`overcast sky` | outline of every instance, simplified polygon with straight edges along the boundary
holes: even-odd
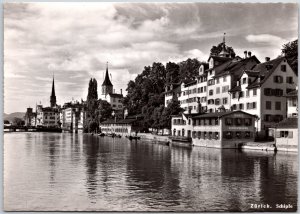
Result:
[[[262,61],[267,56],[273,58],[279,55],[283,44],[296,39],[298,34],[297,23],[297,4],[225,4],[183,3],[179,4],[171,3],[66,3],[6,3],[4,9],[4,112],[9,113],[18,111],[25,112],[27,107],[33,107],[41,101],[44,106],[49,106],[49,99],[51,91],[52,77],[54,72],[56,93],[58,104],[73,100],[86,99],[89,79],[93,77],[97,79],[99,95],[107,60],[109,64],[109,71],[112,75],[112,82],[117,93],[122,88],[124,93],[129,80],[133,79],[142,71],[144,66],[150,65],[155,61],[165,63],[169,61],[177,62],[191,58],[197,58],[202,61],[208,59],[211,46],[216,45],[222,41],[223,32],[226,32],[226,43],[234,48],[237,55],[243,56],[244,49],[250,51]]]

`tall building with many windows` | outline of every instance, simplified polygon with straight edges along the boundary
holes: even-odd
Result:
[[[181,107],[185,110],[184,114],[208,113],[230,111],[241,110],[257,116],[256,123],[256,131],[262,136],[270,136],[269,129],[277,123],[287,117],[287,100],[286,95],[297,87],[297,76],[288,63],[285,57],[279,57],[272,60],[266,57],[266,62],[261,63],[251,52],[245,51],[245,58],[237,57],[231,57],[227,54],[225,43],[219,55],[211,55],[208,60],[209,68],[205,70],[202,64],[199,69],[199,74],[192,82],[184,82],[179,86],[172,88],[166,88],[165,99],[165,106],[175,97],[180,101]]]

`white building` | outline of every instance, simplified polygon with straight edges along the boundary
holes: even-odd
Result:
[[[280,57],[273,60],[269,60],[268,57],[266,62],[258,64],[250,70],[245,70],[238,80],[235,82],[235,86],[231,91],[231,106],[232,110],[242,110],[251,114],[257,115],[258,119],[256,125],[257,129],[261,136],[266,136],[273,135],[269,132],[269,128],[274,127],[275,124],[287,117],[287,102],[286,97],[287,93],[295,89],[298,80],[296,75],[289,65],[284,57]]]
[[[289,117],[298,117],[298,90],[293,90],[295,91],[290,91],[292,92],[287,93],[286,97],[287,97],[288,106],[287,115]]]
[[[42,105],[37,105],[37,107],[36,114],[37,112],[36,121],[36,126],[51,127],[60,127],[61,124],[60,119],[60,113],[58,108],[45,107],[44,109]]]

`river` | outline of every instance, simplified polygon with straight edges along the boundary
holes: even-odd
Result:
[[[293,154],[256,151],[257,152],[243,152],[236,150],[223,150],[198,147],[188,148],[169,146],[149,142],[137,141],[130,141],[124,138],[114,138],[93,136],[84,134],[56,133],[27,133],[4,133],[4,209],[8,211],[178,211],[295,211],[297,207],[297,184],[298,168],[297,155]],[[293,206],[287,210],[278,208],[282,204]],[[264,209],[256,208],[259,204]]]

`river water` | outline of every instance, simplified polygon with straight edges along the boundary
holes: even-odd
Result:
[[[297,184],[298,168],[297,155],[285,153],[251,152],[243,152],[235,150],[223,150],[197,147],[185,148],[164,145],[140,141],[132,141],[122,138],[97,137],[83,134],[55,133],[6,133],[4,137],[4,209],[10,211],[145,211],[295,211],[297,207]],[[289,204],[294,208],[284,209],[276,208],[276,204]],[[265,209],[254,209],[261,204]],[[267,204],[272,208],[266,208]]]

